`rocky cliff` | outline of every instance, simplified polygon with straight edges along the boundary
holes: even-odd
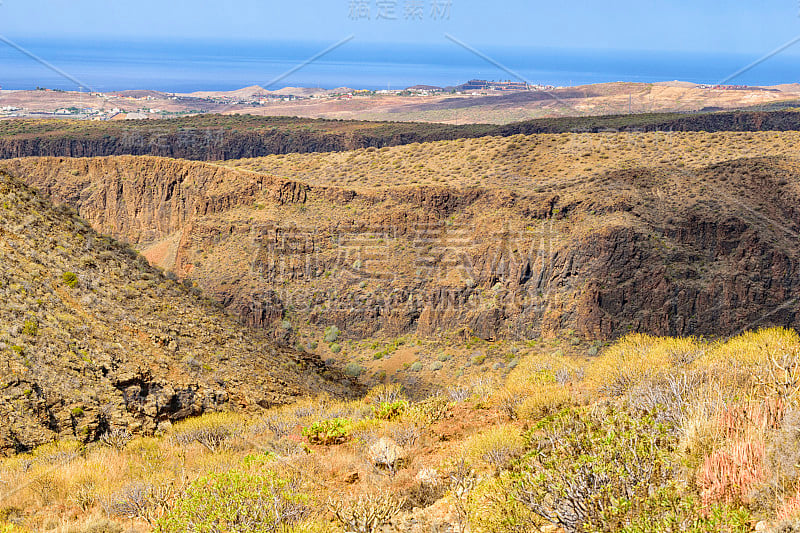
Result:
[[[288,343],[296,330],[337,325],[348,337],[393,336],[411,332],[422,335],[473,334],[485,338],[531,338],[570,329],[589,339],[611,339],[632,330],[667,335],[727,335],[749,327],[772,324],[800,327],[797,311],[800,249],[797,244],[800,183],[797,161],[785,158],[761,158],[732,161],[696,170],[668,166],[606,172],[543,192],[516,190],[430,186],[360,189],[316,185],[202,163],[131,157],[92,159],[27,159],[4,162],[3,167],[57,199],[74,205],[95,228],[135,243],[151,261],[204,289],[249,325],[266,328]]]
[[[306,188],[298,183],[245,171],[240,171],[211,164],[145,156],[141,157],[118,157],[69,159],[61,158],[33,158],[0,163],[12,173],[24,175],[29,183],[57,201],[72,205],[97,228],[104,232],[118,236],[135,245],[146,245],[160,240],[181,229],[192,221],[243,206],[252,207],[257,197],[278,203],[305,201]]]
[[[290,117],[261,117],[246,115],[200,115],[164,120],[138,120],[95,122],[91,121],[18,119],[0,122],[0,158],[26,157],[30,156],[93,157],[116,155],[149,155],[197,160],[222,160],[278,154],[340,151],[360,148],[392,146],[409,143],[485,135],[494,131],[494,126],[484,124],[456,126],[441,124],[379,122],[331,120]]]

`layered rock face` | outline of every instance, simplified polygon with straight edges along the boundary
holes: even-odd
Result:
[[[210,161],[264,156],[270,154],[306,153],[351,150],[359,148],[393,146],[404,144],[493,134],[498,127],[487,124],[469,124],[458,126],[433,123],[406,123],[312,119],[293,117],[261,117],[246,115],[217,115],[211,114],[161,120],[93,122],[76,123],[70,120],[24,120],[8,121],[5,128],[0,128],[0,158],[29,157],[96,157],[118,155],[148,155]]]
[[[90,159],[25,159],[2,162],[4,168],[60,201],[71,203],[96,229],[132,242],[154,263],[199,286],[247,324],[268,329],[282,342],[292,342],[290,332],[297,327],[321,328],[334,324],[351,337],[463,334],[487,338],[531,338],[570,329],[588,339],[611,339],[632,330],[667,335],[725,335],[760,325],[799,326],[795,299],[800,286],[797,206],[800,193],[797,162],[789,159],[769,158],[734,161],[696,171],[674,168],[634,169],[601,174],[566,183],[556,192],[426,186],[353,190],[332,186],[310,186],[298,181],[200,163],[152,158],[123,157]]]
[[[147,155],[205,161],[231,160],[277,154],[343,151],[372,147],[377,148],[450,139],[472,138],[490,135],[506,137],[519,134],[620,131],[626,132],[800,131],[800,116],[797,112],[778,109],[771,111],[737,111],[688,114],[672,113],[570,117],[555,119],[538,119],[502,125],[382,122],[221,115],[202,115],[163,120],[84,123],[77,127],[74,121],[28,120],[8,121],[8,127],[0,133],[0,159],[27,157],[96,157],[130,155]],[[551,98],[543,93],[521,93],[503,98]],[[432,105],[453,108],[471,105],[469,101],[460,100]],[[488,97],[496,104],[499,99]]]
[[[101,231],[121,237],[135,245],[144,245],[158,241],[202,217],[213,216],[241,206],[252,206],[256,198],[264,197],[278,203],[305,201],[306,188],[297,183],[211,164],[153,157],[117,157],[69,159],[61,158],[32,158],[2,162],[3,166],[11,172],[25,177],[28,182],[55,200],[72,205],[88,220]]]
[[[248,330],[190,289],[165,277],[132,249],[93,230],[67,206],[56,208],[21,182],[0,172],[0,360],[0,454],[26,450],[60,437],[76,438],[89,442],[110,429],[128,429],[135,433],[151,433],[187,416],[218,410],[255,409],[288,402],[299,396],[327,390],[334,394],[345,394],[348,388],[321,376],[329,373],[317,357],[278,346],[261,332]]]
[[[249,134],[239,131],[212,130],[193,134],[189,139],[179,133],[126,132],[113,137],[83,139],[68,135],[0,139],[0,156],[5,158],[35,156],[94,157],[113,155],[151,155],[199,160],[231,159],[281,153],[327,151],[350,149],[363,146],[381,145],[384,141],[377,139],[361,139],[351,136],[323,135],[300,132],[288,134],[281,132],[270,134]]]

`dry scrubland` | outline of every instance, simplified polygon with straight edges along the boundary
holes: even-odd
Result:
[[[132,438],[123,431],[112,432],[94,446],[64,441],[1,462],[3,531],[120,531],[124,530],[197,531],[443,531],[510,532],[552,530],[551,522],[568,531],[751,531],[758,522],[779,532],[800,530],[800,410],[800,337],[794,332],[773,328],[718,342],[630,335],[592,357],[566,357],[541,347],[528,351],[502,383],[483,380],[447,388],[426,398],[410,398],[397,386],[379,386],[362,400],[344,402],[322,397],[269,411],[257,417],[220,413],[181,422],[157,438]]]
[[[782,531],[800,531],[800,337],[792,330],[768,329],[722,341],[629,335],[609,345],[567,330],[548,340],[481,340],[445,321],[438,335],[356,334],[360,321],[349,322],[354,332],[286,313],[273,326],[300,349],[331,359],[328,364],[375,388],[358,401],[327,395],[248,413],[220,412],[156,427],[155,437],[132,436],[121,418],[97,433],[99,442],[62,440],[0,461],[0,533],[27,531],[101,532],[106,531],[392,531],[433,532],[624,531],[629,533]],[[406,205],[409,186],[428,185],[512,190],[527,198],[562,198],[538,224],[550,226],[555,247],[572,235],[601,233],[615,224],[640,230],[649,238],[667,218],[702,213],[708,220],[742,216],[729,240],[742,244],[745,230],[770,242],[741,254],[735,246],[719,246],[724,261],[714,262],[683,242],[664,261],[679,269],[663,279],[694,279],[704,286],[763,264],[767,289],[791,280],[791,273],[766,279],[772,267],[761,259],[792,249],[793,240],[770,223],[779,218],[793,229],[797,166],[793,151],[800,133],[562,134],[462,140],[325,154],[274,156],[191,167],[194,179],[206,172],[212,177],[171,188],[157,177],[187,169],[178,161],[139,157],[135,162],[151,169],[153,202],[139,211],[163,220],[164,243],[184,227],[168,225],[210,198],[222,207],[205,218],[187,219],[198,231],[182,259],[192,277],[230,295],[254,257],[243,237],[224,239],[217,235],[246,235],[259,224],[273,232],[277,221],[327,229],[376,215],[430,216],[430,207]],[[113,298],[108,320],[157,309],[132,304],[158,290],[179,302],[194,289],[188,275],[181,287],[150,268],[128,248],[93,235],[83,220],[49,209],[28,192],[22,198],[38,213],[19,211],[1,228],[0,238],[14,243],[3,255],[25,266],[36,262],[43,275],[16,279],[9,271],[1,287],[12,305],[23,305],[36,334],[22,322],[7,343],[9,359],[24,367],[20,338],[34,348],[46,338],[91,333],[81,328],[59,332],[58,317],[42,305],[62,301],[64,316],[89,306],[91,294]],[[11,161],[9,170],[55,179],[64,199],[107,191],[96,178],[117,166],[135,170],[131,159]],[[529,216],[478,202],[440,216],[452,222],[456,213],[471,227],[500,227],[535,235]],[[377,281],[336,276],[338,249],[331,243],[308,292],[328,290],[390,291]],[[399,240],[386,256],[392,271],[418,284],[411,247]],[[89,361],[75,359],[75,372],[87,373],[102,350],[101,338],[89,346]],[[97,206],[96,223],[125,221],[102,200]],[[289,353],[275,359],[290,380],[298,377]],[[158,308],[159,329],[169,330],[172,308]],[[477,286],[491,298],[497,285],[489,268],[485,284]],[[89,254],[91,268],[70,258],[70,249]],[[242,194],[254,172],[273,174]],[[180,346],[202,337],[193,328],[178,338]],[[167,339],[153,357],[170,362]],[[66,419],[84,416],[65,401]],[[748,259],[734,271],[727,255]],[[164,196],[187,210],[167,210]],[[683,228],[681,235],[696,236],[697,225]],[[340,199],[349,188],[360,192],[355,198]],[[62,275],[77,271],[76,287]],[[311,185],[307,192],[283,177]],[[16,385],[20,406],[28,393]],[[742,299],[723,302],[742,310]],[[763,318],[764,303],[752,302]],[[33,254],[24,247],[42,241]],[[231,353],[240,346],[222,342]],[[3,191],[15,203],[21,196]]]
[[[394,147],[361,149],[348,152],[274,155],[259,158],[225,161],[220,164],[297,179],[312,185],[349,187],[355,190],[416,185],[444,185],[458,187],[482,187],[541,192],[555,191],[568,188],[571,180],[583,181],[606,171],[647,167],[700,168],[732,159],[768,156],[796,156],[800,132],[677,132],[585,134],[577,133],[521,135],[419,143]]]

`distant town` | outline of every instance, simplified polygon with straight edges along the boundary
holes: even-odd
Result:
[[[237,94],[242,91],[221,92],[206,95],[162,93],[155,91],[121,91],[105,93],[84,93],[88,100],[102,99],[103,105],[69,106],[47,111],[28,109],[20,106],[10,105],[0,107],[0,117],[37,118],[70,118],[86,120],[111,120],[165,118],[199,113],[212,112],[218,107],[242,106],[249,107],[268,106],[276,103],[303,100],[348,100],[358,97],[381,96],[429,96],[445,94],[476,96],[487,96],[520,91],[553,90],[553,86],[533,85],[522,82],[478,80],[474,79],[458,86],[442,87],[426,85],[419,85],[401,89],[382,89],[376,90],[358,89],[334,90],[330,91],[298,89],[296,95],[284,90],[272,92],[257,87],[249,94]],[[189,109],[178,112],[148,105],[166,99]],[[113,106],[116,100],[127,102],[141,102],[141,106],[133,110],[123,109],[131,106]],[[59,89],[36,88],[45,93],[65,93]]]
[[[132,90],[103,93],[97,92],[84,93],[39,87],[35,90],[23,91],[0,90],[0,118],[63,118],[100,121],[142,119],[163,119],[196,114],[238,111],[258,113],[258,109],[290,102],[305,101],[330,102],[375,97],[441,97],[450,95],[464,97],[500,96],[515,93],[537,91],[551,91],[565,88],[509,80],[495,81],[473,79],[459,85],[444,87],[428,85],[417,85],[401,89],[338,89],[288,88],[272,91],[256,86],[228,92],[200,92],[185,94],[170,93],[148,90]],[[730,85],[687,84],[696,89],[722,91],[759,91],[781,92],[774,88]]]

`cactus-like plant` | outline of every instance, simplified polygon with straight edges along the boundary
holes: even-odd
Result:
[[[402,508],[404,504],[404,500],[399,500],[389,494],[383,493],[377,493],[361,496],[354,500],[347,501],[334,499],[329,501],[328,507],[336,519],[348,532],[363,533],[373,533],[393,518]]]

